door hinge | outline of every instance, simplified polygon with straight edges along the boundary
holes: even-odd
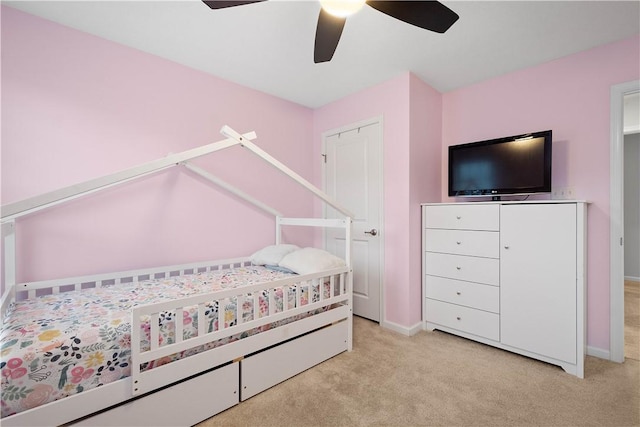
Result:
[[[323,156],[324,162],[325,163],[327,163],[327,155],[325,154],[321,154],[322,158]]]
[[[623,246],[623,237],[620,237],[620,246]]]

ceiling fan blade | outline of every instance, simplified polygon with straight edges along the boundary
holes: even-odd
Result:
[[[238,6],[255,3],[265,1],[267,0],[256,0],[234,1],[212,0],[203,0],[204,3],[212,9],[220,9],[230,7]]]
[[[375,0],[367,0],[367,4],[381,12],[407,23],[432,31],[439,33],[444,33],[459,19],[458,15],[450,9],[437,1],[431,1],[393,0],[389,1]]]
[[[346,20],[346,18],[340,18],[329,14],[322,9],[321,8],[318,20],[315,40],[314,59],[314,63],[329,62],[333,56],[341,36]]]

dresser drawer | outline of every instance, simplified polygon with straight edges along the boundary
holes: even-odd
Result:
[[[426,297],[432,299],[452,303],[495,313],[499,313],[499,287],[432,276],[426,276]]]
[[[499,231],[499,205],[495,204],[470,205],[468,204],[448,204],[446,205],[429,205],[425,206],[423,227],[428,228],[454,229],[469,230]]]
[[[425,252],[425,274],[435,276],[499,286],[499,274],[500,272],[499,259],[437,253],[433,252]]]
[[[496,341],[499,341],[499,315],[480,310],[473,309],[466,307],[434,300],[426,299],[426,321]]]
[[[424,241],[425,251],[447,253],[451,254],[468,255],[483,257],[498,258],[500,253],[499,246],[499,232],[491,231],[451,230],[441,229],[425,229]]]

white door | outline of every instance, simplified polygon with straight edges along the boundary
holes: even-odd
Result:
[[[354,314],[379,322],[381,318],[381,298],[383,239],[382,220],[382,135],[380,121],[377,120],[346,127],[338,131],[325,133],[323,139],[324,145],[325,191],[339,203],[354,214],[352,231],[353,243],[352,250]],[[344,237],[329,229],[325,234],[325,245],[327,250],[339,256],[344,256]],[[333,218],[337,216],[336,211],[327,206],[326,217]]]

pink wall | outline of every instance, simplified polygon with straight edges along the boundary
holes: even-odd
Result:
[[[441,95],[411,74],[405,73],[384,83],[340,100],[318,109],[314,113],[315,151],[321,153],[321,133],[374,117],[383,116],[384,196],[384,235],[385,243],[384,282],[385,320],[408,328],[421,321],[421,303],[420,212],[419,203],[439,198],[439,180]],[[319,183],[322,178],[319,161],[315,176]]]
[[[257,144],[304,176],[313,169],[310,157],[313,111],[300,106],[182,66],[3,6],[2,16],[2,204],[6,204],[222,139],[219,130],[225,123],[241,132],[257,131]],[[244,255],[273,241],[272,218],[221,192],[182,168],[177,168],[21,219],[18,224],[18,280],[31,280]],[[238,147],[200,160],[195,163],[265,201],[287,215],[312,215],[312,197],[251,154]],[[310,238],[298,237],[303,244]]]
[[[591,201],[588,214],[588,345],[600,349],[609,350],[609,203],[610,89],[612,85],[640,78],[640,38],[636,36],[619,42],[600,47],[444,94],[443,99],[443,139],[442,164],[446,165],[446,148],[450,145],[539,130],[552,129],[554,133],[553,174],[553,187],[573,187],[576,199]],[[441,190],[443,200],[448,200],[446,186],[446,168],[442,167]]]
[[[410,153],[410,225],[408,230],[410,242],[409,255],[410,263],[410,276],[411,292],[409,296],[410,312],[412,317],[410,325],[421,320],[422,304],[422,238],[421,203],[440,201],[441,148],[442,132],[442,95],[414,75],[410,75],[410,130],[411,134]]]

